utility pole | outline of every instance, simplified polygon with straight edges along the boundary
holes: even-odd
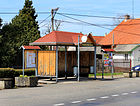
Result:
[[[55,15],[59,8],[59,7],[55,9],[53,9],[52,8],[51,13],[52,19],[51,17],[52,27],[52,31],[54,31],[54,19]]]
[[[112,49],[114,49],[114,33],[113,31],[112,42],[113,40],[112,45]]]
[[[134,20],[134,0],[132,0],[132,17]]]

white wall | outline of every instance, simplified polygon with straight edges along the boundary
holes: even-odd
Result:
[[[135,65],[140,65],[140,47],[139,47],[134,50],[133,51],[131,55],[132,67],[137,66]]]
[[[125,54],[128,54],[126,53],[115,53],[113,57],[113,59],[125,59]],[[128,59],[132,58],[131,57],[129,53],[128,55]]]
[[[133,67],[137,65],[140,65],[140,47],[139,47],[135,49],[134,49],[131,54],[132,55],[128,54],[128,60],[129,59],[131,59],[131,67]],[[115,53],[115,56],[114,54],[113,59],[125,59],[125,54],[126,54],[128,53]]]

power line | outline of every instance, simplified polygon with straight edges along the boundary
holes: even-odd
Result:
[[[39,23],[39,26],[41,24],[48,19],[51,15],[49,15],[49,16]]]
[[[98,25],[91,23],[87,22],[77,19],[76,19],[72,17],[67,16],[62,14],[58,14],[68,18],[81,22],[87,24],[98,27],[105,29],[112,30],[119,32],[125,33],[129,34],[138,35],[140,36],[140,34],[133,33],[129,32],[126,32],[119,30],[108,28]]]
[[[57,13],[60,14],[69,15],[76,16],[89,17],[101,18],[105,18],[118,19],[123,19],[125,18],[120,18],[122,17],[118,18],[114,17],[110,16],[111,17],[107,16],[100,16],[92,15],[78,14],[64,13]],[[8,14],[6,15],[11,14],[18,14],[20,12],[0,12],[0,14],[6,14],[4,15]],[[35,12],[38,14],[50,14],[52,12]]]
[[[40,26],[40,28],[45,26],[48,25],[49,25],[49,23],[45,23],[47,24],[42,24],[44,25]]]
[[[114,17],[102,16],[97,16],[89,15],[77,14],[65,13],[57,13],[57,14],[70,15],[75,16],[79,16],[90,17],[103,18],[107,18],[120,19],[126,19],[124,18],[120,18],[122,17],[118,18]]]
[[[62,20],[54,19],[57,21],[65,22],[65,23],[78,24],[78,25],[80,24],[84,25],[83,24],[82,22],[75,22]],[[104,26],[117,26],[119,24],[97,24],[95,25]],[[122,26],[135,25],[140,25],[140,23],[136,23],[134,24],[121,24],[118,26]],[[85,25],[87,25],[86,23]],[[88,24],[88,26],[89,26],[89,25]]]

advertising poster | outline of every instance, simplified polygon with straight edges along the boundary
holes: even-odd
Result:
[[[104,64],[105,68],[107,66],[112,66],[113,64],[112,58],[113,59],[112,53],[104,53]]]

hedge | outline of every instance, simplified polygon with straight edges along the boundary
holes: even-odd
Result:
[[[12,78],[17,77],[21,75],[22,75],[22,69],[18,69],[8,68],[0,68],[0,78]],[[24,72],[24,74],[28,76],[32,76],[35,75],[35,69],[25,69]]]

